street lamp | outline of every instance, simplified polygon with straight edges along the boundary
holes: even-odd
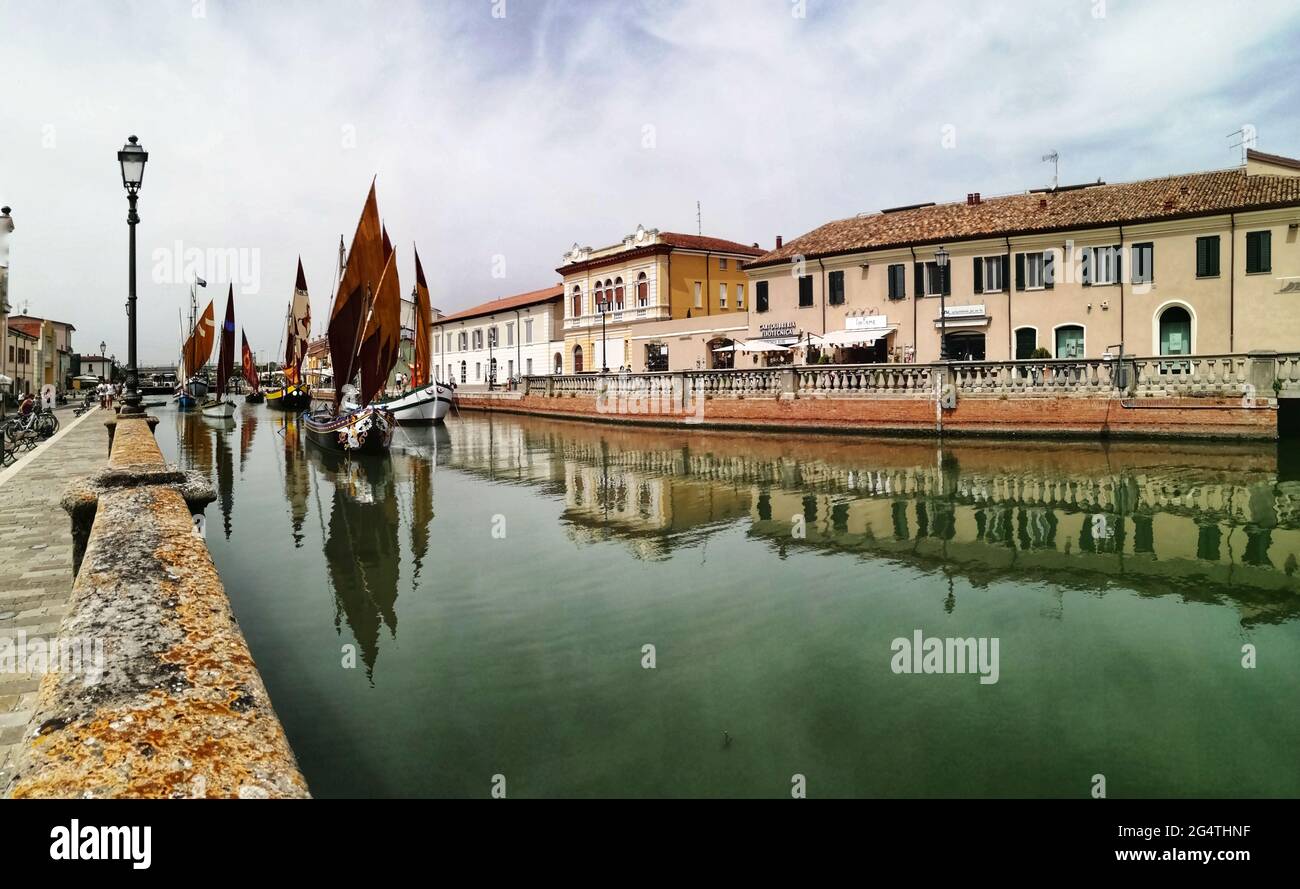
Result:
[[[128,193],[129,211],[127,220],[129,227],[129,286],[128,303],[129,335],[127,381],[127,389],[120,414],[126,416],[138,416],[143,414],[138,386],[137,364],[136,277],[136,226],[140,220],[137,211],[137,199],[148,154],[138,143],[138,138],[133,134],[118,155],[123,183]]]
[[[940,360],[945,362],[948,358],[946,335],[946,293],[947,273],[949,254],[941,245],[935,253],[935,258],[939,273],[939,286],[941,301],[941,310],[940,325],[941,331]]]
[[[104,378],[103,373],[106,354],[106,343],[101,339],[100,348],[101,352],[100,375],[102,381]]]

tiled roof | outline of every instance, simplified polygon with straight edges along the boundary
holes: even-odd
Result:
[[[489,301],[438,319],[432,322],[436,325],[451,321],[462,320],[503,311],[507,311],[553,300],[563,296],[563,284],[556,284],[545,288]]]
[[[704,236],[670,232],[659,232],[659,240],[677,248],[731,253],[750,256],[760,256],[765,251],[755,246],[749,246],[729,240]]]
[[[1254,160],[1269,164],[1295,169],[1300,169],[1300,159],[1296,159],[1257,151],[1253,149],[1247,149],[1247,160],[1250,161]]]
[[[10,320],[30,320],[38,322],[46,320],[39,317],[21,314],[10,315]],[[63,322],[54,320],[48,320],[51,324],[65,327],[70,330],[76,330],[75,326],[67,322]]]
[[[11,330],[21,333],[26,336],[34,339],[38,339],[40,334],[41,322],[39,319],[31,319],[27,317],[10,317],[8,323]]]
[[[810,258],[876,249],[991,237],[1144,222],[1300,204],[1300,176],[1247,175],[1243,168],[1108,185],[1021,194],[986,199],[977,204],[956,203],[864,215],[830,222],[748,263],[747,268],[777,263],[798,255]]]

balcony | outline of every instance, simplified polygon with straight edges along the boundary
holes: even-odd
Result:
[[[628,307],[619,311],[589,313],[576,318],[565,316],[564,327],[565,331],[599,327],[603,316],[607,325],[638,322],[667,320],[671,318],[671,308],[665,304],[646,307]]]

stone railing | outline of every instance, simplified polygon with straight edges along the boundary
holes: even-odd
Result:
[[[254,662],[192,512],[214,498],[210,483],[167,466],[146,420],[118,420],[107,468],[94,478],[74,485],[63,498],[78,535],[89,531],[67,612],[58,631],[59,650],[72,652],[72,669],[65,664],[42,678],[33,715],[17,751],[5,795],[13,798],[190,797],[306,797],[308,790]]]
[[[526,378],[526,391],[531,394],[596,396],[602,389],[602,380],[617,381],[620,386],[676,387],[685,391],[701,391],[708,398],[749,397],[824,398],[879,397],[932,398],[943,382],[960,396],[1198,397],[1273,399],[1278,394],[1300,394],[1300,353],[1260,353],[1248,354],[1072,359],[914,364],[806,365],[773,368],[727,369],[648,374],[584,374]]]

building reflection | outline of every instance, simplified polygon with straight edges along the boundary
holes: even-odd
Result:
[[[742,523],[752,540],[784,554],[796,549],[852,553],[894,560],[984,586],[1004,579],[1054,584],[1061,588],[1101,591],[1116,585],[1147,595],[1177,594],[1191,601],[1231,603],[1246,623],[1284,621],[1297,615],[1297,555],[1300,551],[1300,482],[1279,477],[1277,451],[1272,446],[1227,444],[971,443],[941,447],[932,442],[685,432],[479,415],[449,427],[452,467],[492,481],[532,485],[563,500],[562,521],[575,541],[622,539],[640,558],[664,558],[677,547],[698,542],[721,528]],[[951,595],[945,608],[960,607]]]

